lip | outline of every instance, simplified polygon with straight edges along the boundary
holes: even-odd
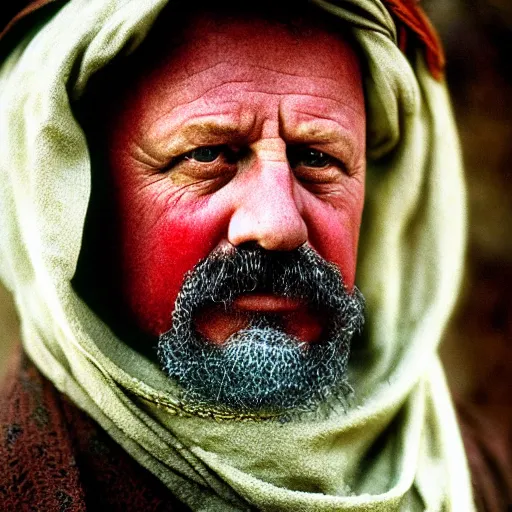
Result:
[[[239,296],[234,300],[233,305],[234,308],[240,311],[251,312],[259,312],[278,313],[282,314],[295,312],[305,308],[304,302],[300,300],[269,294],[255,294],[246,294]]]
[[[271,314],[280,316],[283,331],[307,343],[312,343],[321,339],[325,323],[323,317],[309,308],[305,301],[298,299],[293,299],[271,294],[264,294],[252,293],[238,296],[233,302],[230,307],[226,308],[221,305],[207,307],[198,314],[195,319],[195,329],[214,345],[222,345],[232,334],[245,328],[249,325],[252,315],[257,314]]]

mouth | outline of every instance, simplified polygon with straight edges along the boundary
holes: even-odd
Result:
[[[236,298],[233,303],[233,307],[238,310],[256,313],[257,312],[271,314],[282,314],[294,312],[304,308],[304,304],[301,300],[270,294],[253,293],[242,295]]]
[[[277,321],[284,332],[296,338],[301,342],[310,343],[318,342],[321,338],[324,330],[325,321],[320,312],[312,310],[304,301],[272,294],[252,293],[238,296],[229,306],[219,305],[213,305],[203,308],[197,315],[194,322],[196,330],[208,341],[216,345],[222,345],[233,334],[249,326],[252,319],[257,315],[265,315],[270,316]]]

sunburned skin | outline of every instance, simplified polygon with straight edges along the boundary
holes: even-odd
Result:
[[[292,34],[287,28],[260,20],[215,20],[212,14],[209,19],[196,17],[185,32],[184,42],[168,54],[158,67],[135,78],[108,120],[109,165],[114,185],[117,217],[115,249],[122,286],[120,293],[128,313],[144,333],[157,336],[170,328],[174,303],[186,273],[214,249],[255,243],[270,251],[289,251],[306,243],[339,268],[349,291],[354,285],[359,232],[364,198],[365,158],[365,113],[361,75],[355,51],[340,37],[312,27],[307,34]],[[322,316],[309,311],[302,303],[270,295],[250,294],[236,299],[231,309],[213,308],[198,316],[196,328],[211,342],[220,343],[246,323],[245,317],[255,311],[283,315],[285,328],[305,341],[316,341],[322,333]]]

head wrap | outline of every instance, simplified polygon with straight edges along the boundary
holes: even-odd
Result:
[[[70,0],[30,28],[9,54],[0,70],[0,273],[13,293],[20,313],[24,348],[43,373],[63,392],[95,419],[128,453],[162,480],[177,497],[194,510],[215,511],[241,510],[326,511],[473,510],[469,480],[461,439],[436,349],[452,309],[461,276],[465,230],[465,208],[459,148],[444,82],[436,80],[428,68],[440,71],[439,55],[427,29],[420,45],[407,43],[408,60],[400,50],[395,22],[382,0],[311,0],[313,4],[343,21],[363,54],[368,120],[367,196],[361,239],[358,284],[368,300],[367,334],[353,350],[349,379],[355,390],[354,404],[345,410],[341,405],[326,417],[306,418],[287,423],[226,421],[183,415],[177,407],[175,386],[154,363],[119,341],[76,294],[71,285],[78,258],[91,185],[90,159],[84,134],[73,115],[72,106],[84,93],[89,78],[115,57],[131,53],[141,43],[167,1],[163,0]],[[425,22],[407,2],[387,1],[409,29]]]

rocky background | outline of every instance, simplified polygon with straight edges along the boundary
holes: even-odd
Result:
[[[470,219],[468,256],[464,287],[458,310],[447,332],[442,354],[449,370],[448,379],[453,390],[458,396],[477,403],[511,404],[512,355],[512,286],[512,238],[508,236],[512,221],[512,71],[510,54],[512,50],[512,2],[508,0],[424,0],[423,4],[438,29],[446,48],[448,64],[448,79],[461,136],[467,172],[469,211]],[[7,293],[0,285],[0,378],[5,371],[8,353],[19,338],[15,311]]]

